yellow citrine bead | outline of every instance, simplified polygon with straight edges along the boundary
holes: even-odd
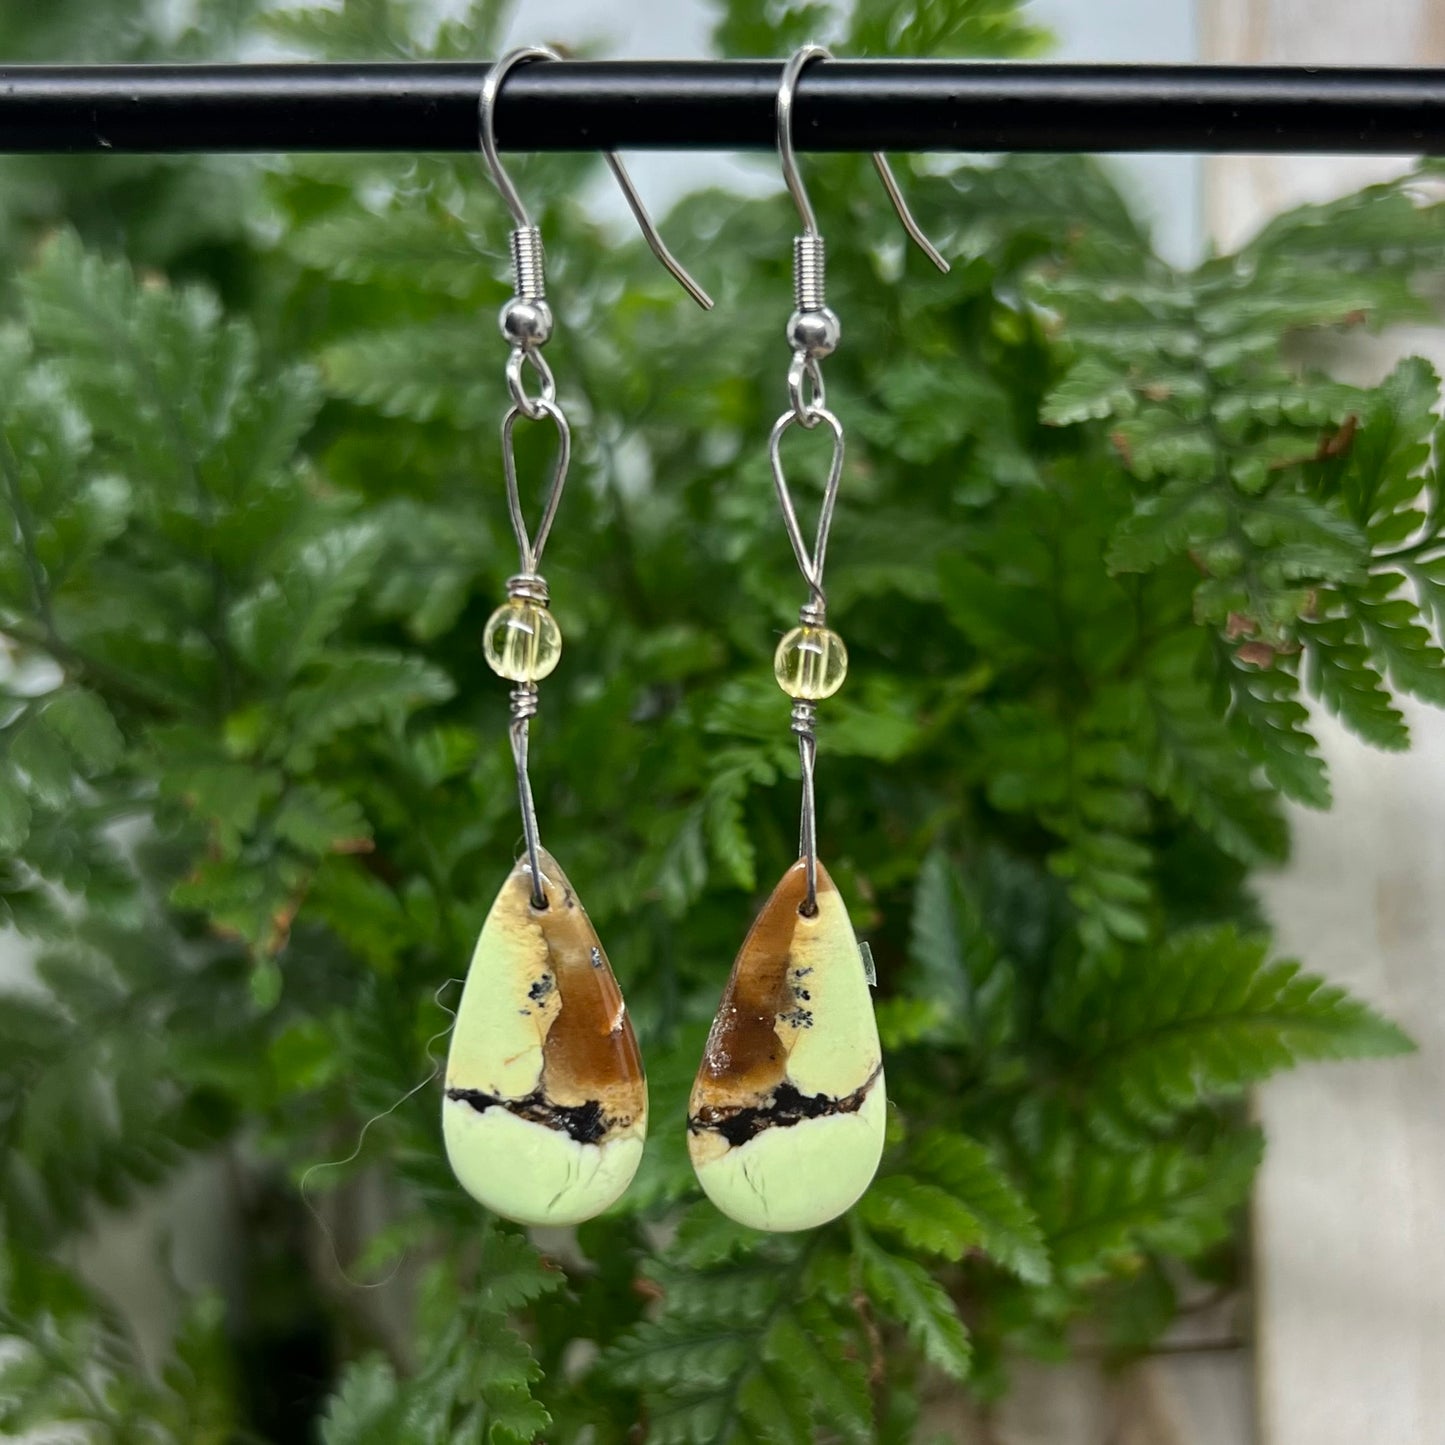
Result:
[[[774,665],[775,677],[781,689],[792,699],[814,701],[828,698],[838,691],[846,677],[848,661],[846,648],[840,636],[826,627],[803,625],[793,629],[782,638],[775,653]]]
[[[484,634],[484,654],[489,665],[499,676],[514,682],[537,682],[551,674],[558,664],[562,646],[561,632],[548,607],[530,599],[513,597],[498,608],[489,619]]]

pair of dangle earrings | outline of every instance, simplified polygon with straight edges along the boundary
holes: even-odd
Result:
[[[503,473],[521,566],[485,633],[486,660],[512,686],[510,726],[526,852],[505,881],[478,938],[455,1020],[445,1074],[443,1126],[448,1159],[461,1185],[484,1206],[525,1225],[568,1225],[594,1217],[623,1195],[641,1160],[648,1115],[646,1082],[633,1029],[605,952],[565,873],[541,846],[528,772],[528,722],[537,709],[538,683],[557,666],[562,642],[539,568],[570,460],[570,431],[541,349],[553,327],[545,296],[541,238],[499,160],[493,131],[494,100],[509,69],[525,60],[558,58],[553,51],[529,47],[503,57],[488,76],[480,101],[481,150],[517,225],[510,237],[516,294],[501,312],[511,404],[502,423]],[[839,344],[839,323],[824,297],[824,243],[797,169],[791,134],[795,85],[805,65],[830,53],[809,45],[786,65],[777,101],[778,153],[805,232],[794,240],[795,309],[789,321],[789,407],[772,428],[768,451],[784,524],[809,594],[796,626],[776,648],[775,676],[790,700],[802,772],[800,854],[759,913],[733,965],[691,1095],[687,1123],[689,1150],[701,1187],[722,1211],[744,1225],[773,1232],[813,1228],[841,1214],[866,1191],[882,1154],[886,1108],[881,1050],[870,997],[871,971],[836,888],[817,856],[814,781],[816,705],[841,687],[848,663],[843,640],[826,626],[825,556],[844,459],[843,425],[827,405],[820,363]],[[792,426],[830,431],[833,445],[813,547],[807,547],[781,463],[781,441]],[[518,420],[553,422],[559,453],[537,531],[529,536],[520,505],[512,440]],[[619,160],[606,157],[654,253],[700,305],[712,302],[666,250]],[[913,221],[883,156],[873,159],[906,230],[941,270],[948,267]],[[530,367],[540,390],[525,390]]]

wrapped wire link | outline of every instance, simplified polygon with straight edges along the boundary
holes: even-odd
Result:
[[[535,683],[522,683],[513,688],[510,695],[512,719],[509,728],[509,737],[514,760],[524,837],[532,881],[531,901],[534,908],[545,909],[548,902],[542,883],[539,828],[535,803],[528,770],[529,734],[529,719],[536,715],[538,691]]]
[[[795,352],[789,367],[787,378],[788,393],[793,415],[801,426],[810,430],[821,420],[827,408],[825,385],[818,359],[800,350]]]
[[[508,598],[532,600],[548,606],[550,596],[548,585],[543,577],[535,573],[527,572],[518,574],[507,579],[506,586]]]
[[[806,916],[815,916],[817,911],[817,861],[815,784],[816,738],[814,727],[816,712],[813,703],[799,702],[794,704],[791,727],[798,738],[802,788],[799,851],[805,861],[806,895],[800,911]]]
[[[514,346],[509,354],[506,366],[506,377],[508,389],[517,410],[529,420],[536,421],[547,415],[549,407],[555,409],[557,393],[555,379],[550,367],[539,350]],[[526,393],[524,369],[531,366],[540,379],[540,391],[536,396]]]

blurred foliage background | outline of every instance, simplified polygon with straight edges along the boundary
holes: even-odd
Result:
[[[942,279],[905,250],[862,156],[808,157],[847,337],[828,378],[851,444],[830,563],[831,621],[849,641],[852,675],[820,729],[821,848],[876,959],[893,1116],[882,1176],[845,1221],[806,1236],[753,1237],[699,1202],[682,1143],[686,1092],[727,967],[759,899],[794,856],[797,762],[769,657],[800,596],[765,464],[766,429],[783,405],[791,203],[701,192],[664,218],[667,238],[720,301],[702,320],[633,238],[619,246],[577,203],[595,157],[519,158],[515,172],[547,235],[559,332],[550,350],[580,447],[547,564],[568,653],[545,691],[533,762],[545,835],[580,888],[625,988],[649,1066],[655,1125],[642,1175],[617,1211],[566,1236],[533,1238],[482,1215],[447,1175],[434,1085],[416,1092],[448,993],[518,845],[503,687],[481,663],[480,629],[513,566],[498,457],[506,216],[472,158],[160,158],[8,159],[1,168],[0,620],[8,656],[0,717],[0,907],[38,957],[0,1011],[0,1425],[13,1434],[63,1421],[91,1442],[910,1441],[932,1395],[998,1396],[1018,1352],[1058,1357],[1086,1338],[1120,1361],[1157,1340],[1191,1281],[1240,1278],[1242,1205],[1263,1145],[1240,1105],[1247,1085],[1297,1060],[1387,1054],[1409,1046],[1398,1029],[1292,963],[1273,960],[1248,879],[1287,852],[1281,797],[1327,807],[1329,782],[1308,729],[1307,696],[1381,747],[1407,744],[1396,692],[1443,701],[1441,489],[1430,459],[1438,381],[1421,361],[1362,392],[1294,361],[1297,334],[1428,315],[1417,281],[1445,260],[1445,215],[1403,182],[1281,218],[1242,251],[1182,272],[1161,262],[1102,167],[1082,158],[1020,157],[904,173],[919,218],[956,264]],[[504,8],[487,0],[440,26],[409,0],[352,0],[304,11],[202,0],[185,26],[146,0],[61,0],[0,15],[0,54],[11,60],[226,59],[262,36],[318,58],[491,57]],[[235,1185],[236,1289],[195,1300],[162,1372],[139,1360],[122,1314],[73,1269],[75,1241],[196,1153],[224,1157]],[[1013,0],[758,6],[721,0],[717,53],[777,56],[820,34],[848,54],[1022,56],[1044,44]],[[357,1157],[310,1180],[330,1238],[309,1217],[299,1184],[309,1166],[348,1155],[375,1113]]]

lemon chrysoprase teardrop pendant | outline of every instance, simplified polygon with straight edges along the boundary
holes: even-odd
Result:
[[[806,897],[806,864],[801,860],[786,873],[756,919],[736,959],[694,1083],[689,1110],[689,1150],[698,1179],[714,1205],[740,1223],[761,1230],[792,1231],[823,1224],[845,1211],[862,1195],[875,1174],[883,1147],[886,1105],[880,1045],[864,963],[842,899],[822,864],[817,865],[817,910],[811,917],[800,911]]]
[[[528,1225],[574,1225],[603,1211],[624,1193],[641,1160],[647,1120],[647,1089],[639,1051],[621,993],[593,927],[565,875],[548,853],[539,852],[547,907],[534,907],[531,868],[524,857],[508,876],[484,924],[470,965],[452,1033],[446,1071],[443,1126],[447,1157],[460,1183],[477,1201],[509,1219]]]

